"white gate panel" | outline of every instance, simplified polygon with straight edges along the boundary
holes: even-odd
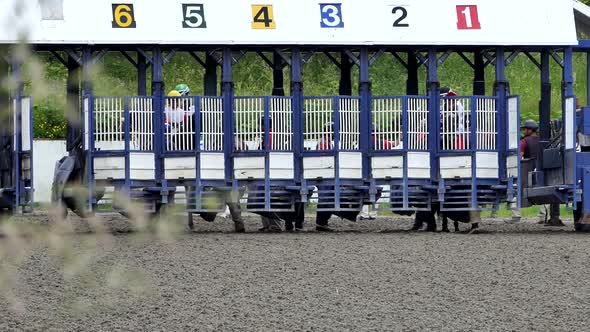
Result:
[[[201,102],[201,150],[210,152],[215,151],[223,152],[223,139],[224,135],[223,126],[223,103],[221,98],[215,97],[202,97]]]
[[[408,177],[410,178],[427,179],[431,178],[430,171],[430,152],[407,152],[408,164]]]
[[[507,157],[507,173],[508,177],[517,177],[519,176],[518,165],[519,160],[518,156],[514,155],[512,156]]]
[[[195,179],[196,175],[196,159],[193,157],[184,157],[180,158],[165,158],[164,162],[165,168],[165,179]]]
[[[153,149],[154,130],[153,125],[153,106],[152,99],[139,97],[137,98],[131,98],[129,105],[130,131],[130,149],[134,150],[149,151]]]
[[[136,180],[151,180],[155,179],[155,155],[152,153],[144,153],[132,152],[129,157],[130,159],[130,178]]]
[[[96,180],[119,179],[125,179],[125,157],[94,157],[94,176]]]
[[[386,157],[373,157],[372,162],[373,178],[379,179],[392,178],[403,178],[404,156],[388,156]]]
[[[125,134],[125,127],[124,123],[125,115],[125,98],[121,97],[115,97],[113,98],[98,98],[94,99],[94,107],[93,112],[94,124],[94,148],[97,150],[124,150],[125,146],[124,140]]]
[[[225,177],[225,158],[223,153],[200,153],[200,171],[202,179],[215,180],[223,180]]]
[[[256,179],[265,179],[265,170],[264,166],[265,162],[265,157],[238,157],[234,159],[234,175],[236,179],[247,179],[251,178]]]
[[[334,157],[326,156],[321,157],[306,157],[303,159],[304,175],[304,179],[329,178],[335,178],[335,162]]]
[[[481,178],[499,178],[499,158],[498,153],[494,152],[476,152],[476,177]]]
[[[340,178],[351,179],[358,179],[362,178],[362,154],[355,152],[339,152],[339,174]]]
[[[359,150],[360,128],[360,116],[359,99],[355,98],[341,98],[339,101],[339,134],[340,150]]]
[[[167,97],[165,100],[165,107],[164,111],[165,119],[164,142],[164,147],[166,151],[194,151],[194,141],[196,132],[194,118],[195,108],[194,103],[195,99],[191,97]]]
[[[451,157],[440,157],[440,173],[441,177],[446,179],[459,178],[472,178],[471,167],[471,156],[453,156]]]
[[[84,133],[83,132],[84,140],[84,145],[85,149],[89,149],[90,138],[92,134],[90,130],[89,124],[90,122],[90,101],[88,97],[84,97],[82,105],[83,109]]]
[[[293,153],[284,153],[274,152],[270,154],[269,158],[270,172],[270,179],[294,179],[294,157]]]
[[[30,151],[32,142],[31,121],[31,97],[22,97],[21,102],[21,139],[22,143],[21,148],[22,151]]]
[[[271,143],[270,150],[275,151],[292,151],[293,147],[292,108],[292,102],[291,98],[285,97],[271,97],[269,101],[269,112],[271,123]]]
[[[441,150],[464,150],[469,149],[471,142],[471,98],[442,98],[440,101],[440,115],[441,123],[440,128]]]

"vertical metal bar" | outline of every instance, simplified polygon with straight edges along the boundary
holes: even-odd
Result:
[[[503,134],[498,135],[497,148],[496,146],[499,158],[499,177],[503,180],[507,178],[507,172],[506,165],[508,153],[508,143],[506,135],[508,122],[507,105],[508,87],[508,83],[506,79],[505,68],[505,55],[503,47],[499,47],[496,51],[496,62],[495,66],[496,73],[495,88],[497,125],[498,132]]]
[[[164,179],[164,173],[163,146],[164,106],[164,93],[163,70],[163,65],[162,50],[158,47],[154,47],[152,54],[152,96],[153,94],[152,117],[151,122],[153,131],[151,136],[152,140],[152,147],[155,158],[155,180],[157,184],[161,184]]]
[[[93,96],[93,88],[92,79],[90,75],[90,67],[92,64],[92,49],[89,47],[84,47],[82,54],[82,100],[86,97]],[[88,199],[89,197],[88,205],[89,211],[92,211],[94,203],[97,203],[94,194],[94,184],[92,172],[93,168],[92,162],[87,155],[85,160],[88,173],[86,179],[82,173],[81,183],[86,185],[88,189]],[[77,113],[76,118],[79,122],[78,127],[78,137],[82,137],[85,130],[83,121],[81,120],[80,111],[82,109],[80,99],[77,102]],[[83,147],[83,139],[79,146]],[[83,160],[84,156],[80,155],[79,158]],[[78,145],[77,143],[75,149],[78,150]]]
[[[431,47],[428,51],[428,87],[427,91],[429,97],[428,128],[429,135],[428,144],[429,150],[431,151],[430,166],[431,179],[437,180],[439,175],[439,157],[440,135],[438,134],[440,126],[440,94],[438,78],[438,65],[437,50]]]
[[[195,113],[194,112],[195,126],[194,140],[195,162],[196,169],[195,180],[195,186],[193,196],[197,210],[201,210],[201,187],[202,183],[201,176],[201,155],[202,151],[200,143],[202,139],[202,103],[205,98],[198,97],[194,97]],[[191,203],[190,208],[194,207]]]
[[[226,183],[233,183],[234,177],[232,152],[234,149],[234,139],[233,141],[235,127],[234,126],[234,86],[232,72],[233,59],[231,49],[227,47],[223,49],[222,81],[223,109],[223,147],[225,162],[225,169],[224,171]]]
[[[469,103],[470,105],[469,112],[470,120],[466,127],[469,128],[469,140],[464,146],[464,148],[469,150],[471,158],[471,175],[472,179],[471,200],[471,209],[475,210],[478,208],[477,193],[477,183],[478,185],[477,176],[477,130],[479,123],[477,116],[477,105],[478,101],[475,96],[471,96]]]
[[[360,51],[359,80],[360,110],[360,132],[359,145],[362,157],[362,176],[365,181],[368,181],[371,177],[372,172],[370,154],[371,130],[372,119],[371,112],[371,85],[369,71],[370,64],[369,61],[369,52],[367,47],[362,47]],[[355,131],[359,129],[354,128]]]
[[[333,108],[334,126],[333,132],[334,144],[334,160],[335,168],[334,191],[334,196],[335,208],[336,210],[340,209],[340,170],[340,158],[339,160],[340,152],[340,103],[341,97],[332,97]]]
[[[567,46],[564,50],[564,61],[562,87],[562,113],[563,119],[562,121],[564,130],[562,130],[562,142],[564,142],[564,157],[563,177],[565,183],[573,185],[577,183],[575,177],[576,172],[575,155],[576,130],[572,130],[571,136],[567,138],[567,123],[573,123],[575,129],[576,117],[576,103],[573,88],[573,83],[574,79],[573,74],[573,49]],[[572,118],[568,119],[566,109],[566,101],[574,96]],[[567,141],[575,143],[572,143],[573,149],[566,151]],[[568,160],[567,155],[569,154],[573,165],[567,165],[566,161]],[[570,176],[566,172],[574,172]]]
[[[408,74],[406,86],[406,94],[412,96],[419,95],[419,77],[418,73],[419,69],[419,66],[417,58],[413,52],[409,51],[407,54],[408,61],[407,62],[407,72]]]
[[[541,95],[539,107],[539,136],[540,138],[538,155],[541,156],[542,152],[549,143],[550,137],[551,103],[552,105],[552,88],[550,74],[550,65],[551,59],[549,50],[543,49],[541,52]],[[536,166],[537,170],[541,171],[544,169],[543,162],[543,158],[536,158]],[[544,175],[543,177],[542,176],[544,182]]]
[[[409,164],[408,159],[408,122],[407,117],[408,113],[409,97],[405,95],[402,99],[402,140],[404,145],[402,149],[403,153],[403,181],[402,185],[403,193],[403,209],[405,210],[409,209],[409,205],[408,178],[408,168]]]
[[[474,51],[474,71],[473,90],[473,94],[477,96],[481,96],[485,95],[485,64],[483,54],[479,51]]]
[[[144,56],[142,52],[137,52],[137,75],[138,85],[137,90],[139,96],[147,96],[147,60],[145,56]]]
[[[263,140],[264,144],[264,188],[264,203],[266,211],[270,211],[271,207],[271,196],[270,166],[271,138],[270,134],[271,130],[270,127],[271,123],[270,118],[270,97],[266,96],[263,100],[263,104],[264,132],[263,134],[264,136]]]
[[[125,189],[127,193],[129,193],[131,184],[130,173],[130,148],[131,150],[130,143],[130,118],[129,113],[130,115],[129,101],[131,100],[126,96],[124,106],[124,142],[125,146],[124,148],[125,152],[124,157],[125,155]]]
[[[11,73],[12,78],[16,83],[16,87],[12,93],[12,102],[14,106],[12,117],[14,123],[12,136],[14,140],[14,147],[12,152],[14,153],[14,173],[13,184],[15,192],[14,199],[13,211],[17,212],[21,204],[21,196],[24,191],[24,185],[22,177],[22,160],[23,156],[22,149],[22,103],[24,83],[23,84],[21,73],[21,65],[20,60],[13,55],[11,61]]]

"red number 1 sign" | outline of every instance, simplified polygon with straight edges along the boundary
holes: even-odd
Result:
[[[477,5],[457,5],[456,8],[458,21],[457,22],[457,28],[460,30],[474,30],[481,29],[481,25],[479,21]]]

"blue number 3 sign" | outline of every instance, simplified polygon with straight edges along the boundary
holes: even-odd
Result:
[[[342,3],[331,3],[329,4],[320,4],[321,18],[321,28],[344,28],[344,23],[342,17]]]

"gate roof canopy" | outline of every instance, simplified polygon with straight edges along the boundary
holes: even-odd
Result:
[[[0,5],[0,43],[13,44],[21,40],[37,45],[235,45],[251,46],[264,45],[339,46],[367,45],[386,46],[562,46],[578,44],[574,16],[576,1],[568,0],[414,0],[410,1],[370,0],[194,0],[1,0]],[[581,12],[576,7],[576,16]]]

